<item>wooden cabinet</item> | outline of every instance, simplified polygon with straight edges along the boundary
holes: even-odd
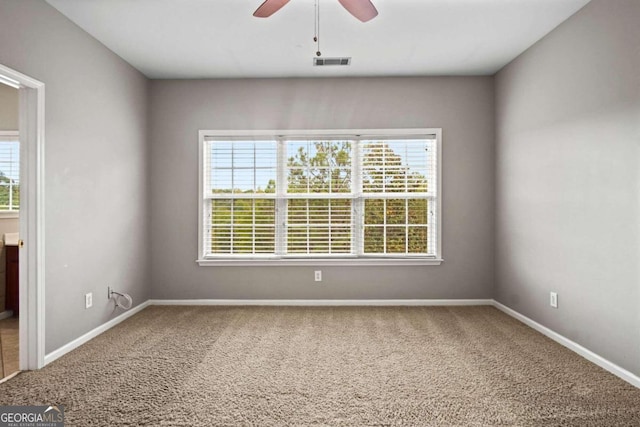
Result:
[[[19,246],[5,246],[6,254],[6,310],[12,310],[15,317],[19,315]]]

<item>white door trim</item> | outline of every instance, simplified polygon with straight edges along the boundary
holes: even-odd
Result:
[[[44,243],[44,191],[45,85],[41,82],[0,64],[0,80],[20,89],[20,108],[19,123],[21,162],[20,180],[21,190],[20,213],[20,237],[25,244],[20,251],[20,258],[25,261],[20,263],[20,327],[19,335],[20,345],[20,370],[38,369],[44,366],[45,344],[45,303],[44,282],[45,278]]]

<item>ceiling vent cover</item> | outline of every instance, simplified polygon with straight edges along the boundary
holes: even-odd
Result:
[[[337,57],[335,58],[313,58],[313,62],[314,66],[336,66],[334,65],[342,66],[346,66],[350,65],[351,61],[351,57]]]

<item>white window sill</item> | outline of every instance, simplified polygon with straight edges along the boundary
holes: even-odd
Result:
[[[0,219],[15,219],[19,218],[19,211],[0,211]]]
[[[264,259],[254,258],[240,259],[220,258],[218,259],[198,259],[196,261],[199,266],[232,266],[236,267],[255,266],[421,266],[440,265],[444,259],[426,258],[336,258],[334,259],[328,258],[280,259]]]

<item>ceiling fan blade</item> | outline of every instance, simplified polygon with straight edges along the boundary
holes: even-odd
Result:
[[[378,11],[377,10],[370,0],[338,0],[343,7],[355,17],[361,21],[366,22],[372,19],[378,15]]]
[[[269,17],[276,12],[291,0],[265,0],[256,10],[253,14],[253,16],[263,18]]]

